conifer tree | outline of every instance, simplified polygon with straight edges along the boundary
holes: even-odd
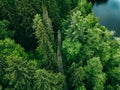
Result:
[[[9,31],[9,26],[10,22],[6,20],[2,20],[4,21],[0,21],[0,39],[10,38],[14,36],[14,31],[10,30]]]
[[[10,76],[13,75],[10,73],[15,72],[13,71],[17,68],[15,67],[14,66],[12,62],[14,61],[10,60],[12,59],[8,60],[8,57],[14,58],[15,57],[19,57],[28,58],[27,55],[22,47],[18,44],[17,44],[12,40],[8,38],[3,39],[5,40],[0,40],[0,85],[1,85],[3,89],[9,87],[9,80],[10,79],[12,78]],[[11,70],[9,74],[8,73],[6,70],[6,69],[10,69],[11,68],[15,68]],[[5,75],[8,75],[9,77],[9,79],[8,78],[5,77]],[[19,66],[16,64],[21,64],[19,62],[15,64],[17,65],[15,66]],[[16,78],[14,77],[13,77],[14,80]],[[16,81],[18,79],[17,77]],[[10,68],[9,66],[10,64]],[[18,61],[18,58],[17,59]]]
[[[34,90],[63,90],[64,82],[64,76],[59,73],[52,73],[45,70],[44,69],[42,70],[39,69],[38,71],[37,69],[34,75]]]
[[[5,68],[6,73],[4,77],[8,80],[9,84],[10,85],[6,87],[10,89],[13,90],[34,90],[32,89],[33,87],[32,82],[35,69],[35,68],[34,64],[29,61],[29,62],[21,57],[14,56],[14,57],[9,56],[9,57],[6,58],[8,66],[6,67],[8,68]]]
[[[115,89],[119,89],[119,77],[116,77],[120,75],[119,70],[119,64],[115,63],[120,61],[118,53],[119,53],[119,37],[117,40],[113,38],[114,32],[112,31],[108,31],[105,27],[98,24],[98,21],[91,12],[91,5],[87,4],[87,1],[83,0],[79,0],[78,5],[71,13],[70,15],[68,27],[65,31],[66,36],[63,42],[63,50],[65,54],[64,59],[68,61],[65,62],[67,66],[69,64],[70,67],[67,68],[66,73],[71,75],[72,76],[70,78],[68,75],[68,81],[70,80],[72,82],[70,85],[74,89],[78,87],[79,89],[79,86],[84,87],[88,90],[98,90],[98,86],[100,90],[105,90],[103,89],[109,90],[110,88]],[[72,63],[77,63],[77,68],[73,69],[68,69],[71,67]],[[94,71],[96,70],[101,72],[98,76],[97,73],[94,75]],[[94,70],[94,69],[91,68],[92,71],[88,70],[90,69],[90,65],[93,67],[95,65],[98,65],[93,68],[97,68]],[[71,74],[71,70],[75,71],[77,73]],[[94,57],[99,57],[99,61],[97,58]],[[79,80],[81,77],[82,81]],[[92,76],[89,76],[89,72],[90,74]],[[85,71],[84,68],[87,68]],[[74,76],[74,79],[71,80]],[[100,70],[97,70],[98,67],[99,69]],[[113,83],[110,82],[114,82],[114,86]],[[96,64],[99,63],[99,65]],[[101,70],[100,67],[101,67],[102,67]],[[78,72],[76,71],[77,69],[78,71]],[[83,75],[83,77],[80,76]],[[89,63],[91,63],[92,61],[92,64]],[[89,65],[89,68],[86,67],[88,67]],[[67,71],[69,70],[70,72]],[[82,74],[77,74],[80,73]],[[116,46],[116,50],[115,48]]]
[[[45,3],[43,1],[42,6],[43,15],[42,13],[44,27],[45,27],[46,32],[48,35],[49,40],[53,46],[54,50],[55,49],[55,45],[54,34],[52,22],[48,15],[48,13]]]
[[[41,59],[42,61],[41,62],[42,68],[46,68],[46,69],[55,71],[58,70],[57,67],[58,66],[57,63],[56,55],[53,49],[53,45],[52,44],[49,40],[49,39],[48,35],[47,30],[46,30],[40,15],[38,14],[36,15],[35,16],[35,17],[33,21],[34,22],[33,25],[33,29],[35,29],[35,35],[38,41],[38,46],[37,51],[38,51],[42,58]]]

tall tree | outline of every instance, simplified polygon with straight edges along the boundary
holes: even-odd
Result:
[[[35,48],[36,42],[35,37],[33,33],[32,24],[32,20],[34,16],[37,12],[36,11],[33,7],[33,1],[31,2],[28,0],[20,0],[22,1],[18,0],[15,0],[15,2],[16,8],[15,8],[17,12],[16,15],[16,17],[19,17],[15,19],[16,23],[13,24],[13,28],[16,30],[15,37],[16,42],[21,44],[26,50],[30,50]]]
[[[56,55],[53,48],[52,44],[49,39],[47,31],[45,28],[44,24],[43,23],[40,15],[38,14],[36,15],[35,16],[35,17],[33,21],[34,22],[33,25],[33,29],[35,29],[35,35],[38,41],[38,46],[37,50],[39,53],[39,55],[40,53],[42,57],[41,60],[42,58],[42,63],[41,63],[43,68],[45,68],[49,70],[53,70],[56,71],[57,69],[57,62]]]
[[[45,3],[43,1],[42,6],[43,15],[42,13],[43,20],[43,23],[45,27],[46,32],[48,35],[49,40],[53,46],[54,50],[55,48],[55,43],[54,34],[52,22],[48,15],[48,13]]]
[[[36,70],[34,77],[35,81],[34,79],[34,90],[63,90],[64,82],[64,76],[59,73],[51,73],[43,69],[44,70]]]
[[[67,67],[67,70],[65,70],[68,75],[70,74],[71,76],[66,77],[68,78],[68,82],[70,80],[71,82],[70,86],[72,86],[73,83],[74,86],[72,87],[73,89],[75,89],[77,85],[79,86],[79,82],[82,87],[84,87],[89,90],[90,89],[89,86],[87,86],[88,84],[84,83],[91,78],[86,78],[88,76],[89,77],[89,74],[84,73],[87,70],[84,71],[84,67],[87,67],[90,59],[90,62],[92,62],[92,60],[96,60],[96,61],[94,61],[94,65],[98,65],[96,63],[101,63],[101,65],[99,64],[100,65],[100,68],[102,66],[103,68],[101,69],[101,72],[102,74],[100,74],[100,76],[96,76],[90,81],[89,83],[91,83],[92,84],[93,83],[93,85],[91,86],[91,89],[98,89],[96,87],[100,87],[101,89],[105,89],[109,90],[111,87],[112,89],[118,89],[119,88],[119,77],[116,76],[116,75],[119,75],[119,65],[118,64],[115,64],[116,62],[119,62],[120,60],[118,59],[119,56],[116,55],[117,53],[119,53],[119,45],[118,42],[120,41],[118,40],[118,42],[117,43],[115,42],[116,40],[113,38],[114,32],[111,31],[111,32],[107,30],[105,27],[101,26],[98,24],[98,20],[96,18],[94,18],[94,15],[91,13],[91,5],[89,6],[86,1],[83,0],[79,0],[78,6],[71,12],[68,25],[68,28],[65,30],[65,34],[66,34],[64,41],[63,42],[62,46],[63,46],[63,51],[65,53],[64,58],[65,60],[68,60],[65,62],[65,66],[70,65]],[[69,69],[71,67],[72,63],[77,63],[78,66],[78,68],[76,68],[73,71],[75,70],[76,73],[74,75],[71,75],[71,71],[72,69]],[[96,80],[97,82],[99,82],[103,85],[99,86],[99,84],[97,85],[97,83],[94,80]],[[71,81],[71,77],[80,77],[80,78],[75,78]],[[114,82],[114,81],[117,82],[114,85],[108,82]],[[83,77],[81,77],[79,76],[79,74],[77,75],[77,73],[81,73],[81,75],[83,75]],[[105,76],[104,73],[107,75],[106,77],[107,79],[105,80]],[[100,59],[96,59],[94,57],[99,57]],[[81,78],[83,81],[79,81],[79,79]],[[99,79],[98,78],[102,78],[100,79],[101,81],[99,81]],[[74,83],[75,81],[78,82],[78,83]],[[117,49],[114,49],[115,47],[117,47]],[[113,78],[112,80],[110,79],[111,77]],[[92,71],[94,70],[91,67]],[[77,72],[76,70],[80,70]],[[92,72],[91,75],[94,73]],[[97,69],[98,67],[95,68]],[[87,8],[89,8],[88,10]],[[110,67],[112,67],[111,69]],[[118,78],[118,80],[116,78]],[[93,81],[92,83],[91,81]],[[70,87],[70,89],[72,88]],[[113,45],[114,42],[114,45]],[[113,59],[114,56],[114,59]],[[116,72],[116,75],[115,75]],[[108,87],[105,87],[108,86]],[[115,50],[115,52],[114,51]]]
[[[7,70],[4,69],[8,68],[8,65],[11,65],[10,68],[13,68],[11,64],[12,60],[10,63],[8,59],[8,63],[7,61],[8,56],[9,57],[13,57],[11,58],[16,57],[20,57],[27,58],[27,54],[25,53],[23,48],[19,45],[17,44],[12,40],[8,38],[3,39],[5,40],[0,40],[0,86],[1,84],[3,89],[9,86],[8,84],[8,80],[9,79],[5,78],[6,73],[7,74],[9,73],[5,71]],[[12,78],[10,77],[9,77],[10,79]],[[11,74],[10,72],[9,74]]]
[[[57,31],[59,27],[60,15],[60,11],[58,6],[59,2],[58,4],[56,0],[46,0],[48,1],[44,0],[42,1],[44,1],[48,11],[48,14],[52,21],[54,30],[57,34]]]
[[[35,68],[34,64],[29,62],[21,57],[14,56],[14,57],[9,56],[8,58],[7,56],[7,60],[6,58],[8,65],[7,69],[6,67],[5,70],[6,72],[5,77],[9,82],[9,86],[6,87],[13,90],[34,90],[31,88],[33,88],[32,84],[33,80],[32,82],[33,78],[32,77],[34,74]]]
[[[89,90],[104,90],[105,86],[104,88],[104,85],[106,81],[105,73],[103,73],[103,65],[102,65],[99,57],[95,57],[93,58],[87,62],[87,66],[85,68],[86,77],[87,81],[86,79],[85,82],[86,80],[85,85],[87,89],[87,90],[91,89]]]

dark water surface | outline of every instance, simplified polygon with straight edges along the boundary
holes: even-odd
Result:
[[[93,9],[94,15],[97,17],[99,17],[99,22],[100,24],[105,26],[110,30],[115,30],[116,32],[116,36],[120,36],[120,0],[107,0],[106,2],[98,3],[100,2],[95,3],[97,2],[94,2]]]

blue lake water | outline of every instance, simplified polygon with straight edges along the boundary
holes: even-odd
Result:
[[[96,3],[94,3],[93,10],[95,16],[98,17],[99,17],[99,22],[100,24],[105,26],[110,30],[115,30],[116,32],[116,36],[120,36],[120,0],[108,0],[107,2],[98,4]]]

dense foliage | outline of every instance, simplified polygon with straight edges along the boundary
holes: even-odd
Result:
[[[86,1],[87,0],[0,0],[0,90],[120,90],[120,38],[113,36],[115,32],[107,30],[104,26],[101,26],[98,22],[98,18],[95,18],[92,12],[92,3]],[[106,1],[102,0],[100,1]]]

